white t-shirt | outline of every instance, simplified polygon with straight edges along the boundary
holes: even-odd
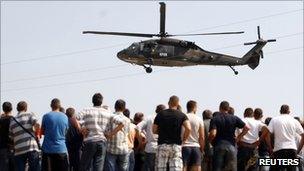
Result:
[[[255,142],[259,139],[259,133],[262,129],[263,126],[267,126],[261,122],[262,121],[257,120],[252,117],[247,117],[243,119],[243,122],[249,127],[249,131],[244,135],[241,141],[246,143],[250,143],[251,144]]]
[[[282,115],[276,117],[272,119],[268,126],[268,130],[272,133],[274,133],[274,150],[272,151],[277,151],[283,149],[293,149],[297,150],[296,140],[297,134],[303,134],[304,132],[302,127],[298,121],[293,118],[290,114],[280,114]]]
[[[153,124],[155,116],[154,116],[146,120],[145,120],[141,122],[137,125],[137,129],[141,132],[145,131],[146,139],[147,143],[145,147],[145,152],[150,153],[156,153],[157,145],[158,136],[157,134],[153,134],[152,129]]]
[[[204,123],[202,119],[195,114],[191,113],[188,113],[187,116],[191,125],[191,132],[189,137],[182,146],[187,147],[200,147],[199,140],[199,129],[200,127],[204,128]],[[182,134],[183,136],[184,129],[183,127],[182,130]]]

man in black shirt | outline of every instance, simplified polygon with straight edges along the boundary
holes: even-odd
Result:
[[[213,166],[213,171],[220,171],[224,170],[237,171],[237,153],[235,145],[236,141],[237,142],[247,133],[249,129],[241,119],[236,116],[228,114],[229,104],[226,100],[220,103],[220,113],[211,119],[210,125],[209,138],[210,142],[213,142],[214,147]],[[238,137],[235,137],[235,128],[243,128],[241,134],[238,135]]]
[[[1,114],[0,121],[0,170],[5,171],[7,171],[14,170],[13,165],[13,154],[11,151],[13,143],[12,139],[9,138],[9,128],[10,122],[12,118],[11,114],[12,110],[12,104],[9,102],[4,102],[2,106],[3,112],[5,113]]]
[[[185,114],[177,110],[177,108],[179,105],[179,98],[176,96],[171,96],[168,103],[169,109],[164,110],[159,113],[155,118],[153,126],[153,133],[159,135],[158,140],[158,147],[156,157],[156,170],[161,171],[167,169],[167,163],[169,163],[169,170],[183,170],[183,164],[182,159],[181,146],[182,142],[186,141],[190,135],[191,127],[189,120]],[[181,137],[181,132],[183,126],[185,131]]]

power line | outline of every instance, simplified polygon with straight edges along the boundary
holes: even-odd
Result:
[[[122,46],[128,44],[126,43],[122,44],[119,44],[103,47],[91,49],[87,49],[78,51],[68,52],[59,54],[51,55],[40,57],[30,58],[21,60],[17,60],[8,62],[1,63],[1,65],[5,65],[19,63],[34,61],[42,60],[52,58],[56,58],[64,56],[69,56],[71,55],[85,53],[93,51],[97,51],[106,49],[116,47]]]
[[[123,43],[125,44],[119,44],[106,47],[97,48],[71,52],[63,53],[59,54],[51,55],[40,57],[31,58],[22,60],[11,61],[9,62],[1,63],[1,65],[5,65],[19,63],[34,61],[47,59],[56,57],[67,56],[76,54],[89,52],[94,51],[96,51],[104,49],[125,45],[128,43]],[[276,16],[288,14],[304,10],[302,9],[299,9],[295,10],[289,11],[273,14],[270,15],[244,20],[239,21],[230,23],[220,25],[208,27],[196,30],[193,30],[185,33],[190,33],[198,31],[211,29],[220,27],[232,25],[242,23],[260,19],[273,17]]]
[[[279,13],[263,16],[249,19],[243,20],[238,21],[224,24],[215,26],[208,27],[200,29],[193,30],[188,32],[184,32],[186,33],[190,33],[199,31],[212,29],[221,27],[226,26],[234,25],[236,24],[249,22],[254,20],[258,20],[262,19],[269,18],[277,16],[284,15],[297,12],[300,11],[304,10],[302,9],[296,9],[298,10],[293,10]]]
[[[48,75],[44,75],[40,76],[27,78],[23,78],[16,80],[12,80],[4,82],[3,82],[0,84],[11,83],[25,81],[41,79],[45,78],[60,77],[62,76],[75,74],[79,73],[83,73],[97,71],[109,69],[118,68],[123,67],[128,65],[126,64],[122,64],[124,65],[114,65],[110,66],[102,67],[91,69],[86,69],[78,71],[70,72],[61,73]]]
[[[28,90],[42,88],[54,87],[68,85],[72,85],[76,84],[87,83],[103,81],[107,80],[116,79],[127,77],[137,76],[139,75],[143,75],[147,73],[141,72],[137,72],[139,73],[128,74],[116,76],[103,78],[101,79],[83,80],[81,81],[67,82],[55,84],[45,85],[37,86],[22,88],[12,89],[8,89],[1,92],[4,93],[15,91]],[[303,46],[299,46],[301,47],[296,47],[285,49],[284,49],[278,51],[274,51],[266,53],[267,54],[273,54],[278,53],[295,50],[298,49],[303,49]],[[169,69],[166,69],[154,71],[155,74],[155,72],[157,73],[162,72],[169,71],[177,69],[178,68],[173,68]]]
[[[84,73],[96,71],[110,69],[114,68],[118,68],[123,67],[128,65],[129,64],[124,64],[122,65],[114,65],[110,66],[102,67],[91,69],[86,69],[78,71],[69,72],[54,74],[49,75],[45,75],[33,77],[17,79],[18,80],[13,80],[1,82],[1,84],[13,83],[17,82],[26,81],[34,80],[47,78],[58,77],[64,76],[67,75],[75,74],[80,73]],[[303,32],[299,32],[297,33],[289,34],[276,37],[274,38],[277,39],[278,39],[290,37],[298,35],[303,34]],[[212,51],[217,50],[219,50],[234,47],[242,46],[244,44],[233,44],[235,45],[231,45],[217,48],[213,49],[212,50]]]

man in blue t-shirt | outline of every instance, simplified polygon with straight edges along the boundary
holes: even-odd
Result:
[[[237,142],[247,133],[249,129],[241,119],[236,116],[232,115],[228,113],[229,107],[229,103],[226,101],[222,101],[219,108],[220,112],[216,116],[211,119],[209,131],[209,141],[214,145],[213,166],[213,171],[219,171],[226,170],[237,171],[237,151],[235,145],[236,141]],[[235,137],[235,132],[236,128],[243,128],[242,133]]]
[[[59,99],[56,98],[51,101],[51,105],[52,111],[44,115],[42,121],[42,134],[44,134],[44,139],[42,147],[42,170],[47,171],[51,171],[68,170],[68,165],[67,148],[65,143],[66,139],[65,137],[68,127],[68,119],[66,115],[60,111],[61,104]]]

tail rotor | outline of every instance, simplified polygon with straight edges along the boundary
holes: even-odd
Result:
[[[258,40],[254,42],[243,43],[245,44],[243,45],[247,45],[258,44],[265,43],[266,44],[268,42],[276,42],[276,39],[263,40],[261,37],[260,30],[260,26],[257,26],[257,30]],[[261,58],[264,58],[263,52],[261,49],[260,52]]]

